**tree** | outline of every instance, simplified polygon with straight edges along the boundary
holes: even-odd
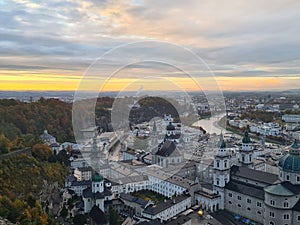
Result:
[[[66,218],[68,215],[68,211],[65,205],[64,204],[60,213],[60,215],[64,218]]]
[[[52,154],[52,150],[47,145],[41,144],[37,144],[33,146],[32,151],[32,155],[39,160],[43,161],[47,161],[48,159]]]
[[[4,154],[9,152],[11,147],[11,143],[10,143],[9,139],[7,139],[4,135],[0,135],[0,154]]]
[[[86,224],[87,221],[85,216],[81,214],[76,215],[73,219],[73,224],[76,225],[82,225]]]
[[[118,213],[110,207],[109,210],[109,224],[112,225],[120,225],[121,223],[121,219]]]
[[[69,165],[70,161],[69,163],[69,157],[66,150],[64,149],[60,151],[57,155],[57,160],[61,163],[66,164],[64,165]]]
[[[48,158],[48,162],[52,163],[56,163],[57,159],[56,155],[54,154],[52,155]]]

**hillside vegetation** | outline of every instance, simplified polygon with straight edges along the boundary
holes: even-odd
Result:
[[[0,216],[14,223],[28,225],[28,224],[37,225],[57,224],[54,219],[49,216],[38,201],[40,193],[43,191],[43,185],[45,182],[52,183],[58,182],[61,186],[63,184],[64,178],[67,174],[67,168],[65,165],[58,162],[52,163],[45,161],[41,161],[31,156],[22,154],[3,160],[0,165]]]

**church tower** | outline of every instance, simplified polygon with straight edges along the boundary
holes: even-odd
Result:
[[[242,147],[240,148],[239,155],[239,161],[242,166],[246,166],[250,168],[253,168],[253,162],[254,154],[253,156],[254,151],[251,139],[250,139],[248,130],[246,130],[244,134],[244,136],[242,140]]]
[[[95,171],[92,177],[92,193],[98,193],[96,192],[102,193],[104,190],[104,181],[103,176],[100,175],[96,172]]]
[[[167,130],[166,137],[169,137],[176,134],[175,131],[175,126],[171,123],[173,122],[169,122],[169,123],[166,129]]]
[[[213,177],[214,193],[220,195],[221,197],[220,206],[219,204],[219,209],[224,209],[224,191],[225,185],[229,182],[230,178],[230,157],[228,153],[226,148],[226,144],[223,137],[222,133],[220,139],[218,146],[218,150],[214,160],[214,172]]]

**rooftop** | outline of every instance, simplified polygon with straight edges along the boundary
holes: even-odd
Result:
[[[168,182],[187,189],[188,189],[192,188],[190,187],[196,184],[197,183],[187,178],[182,177],[177,175],[173,175],[173,173],[168,173],[164,171],[160,168],[149,168],[147,172],[145,173],[149,176],[155,177]]]
[[[142,206],[144,209],[147,206],[148,202],[148,201],[142,199],[131,195],[129,194],[121,193],[120,196],[121,199],[131,202],[135,203]]]
[[[243,194],[256,198],[263,200],[264,200],[264,191],[262,187],[260,187],[253,185],[237,181],[233,181],[233,180],[227,184],[225,188],[229,190],[230,190]]]
[[[97,173],[95,173],[92,177],[92,181],[95,182],[99,182],[103,181],[104,177],[103,179],[103,176]]]
[[[167,223],[164,225],[181,225],[187,223],[190,219],[191,221],[191,218],[186,216],[179,216],[178,218]]]
[[[279,164],[278,165],[283,171],[288,172],[300,172],[300,156],[295,154],[288,154],[284,156],[279,160]]]
[[[106,216],[102,210],[101,210],[96,206],[94,206],[91,210],[89,214],[90,217],[96,224],[101,225],[108,224],[108,220],[107,220]]]
[[[180,154],[178,153],[180,152],[176,151],[176,144],[172,141],[171,141],[168,140],[164,142],[161,147],[157,152],[156,154],[162,156],[167,157],[175,155],[176,153]]]
[[[167,201],[160,204],[156,206],[151,206],[147,207],[144,211],[144,213],[151,215],[155,215],[169,208],[175,204],[177,204],[191,197],[188,195],[181,195],[171,199],[167,200]]]
[[[269,173],[257,170],[250,169],[246,167],[235,166],[234,164],[231,169],[231,175],[234,176],[245,178],[250,180],[257,181],[264,184],[274,184],[277,180],[278,182],[278,176],[274,174]]]
[[[277,185],[272,185],[267,187],[264,189],[265,191],[266,192],[273,195],[282,196],[292,196],[295,194],[283,185],[281,184],[275,184]]]

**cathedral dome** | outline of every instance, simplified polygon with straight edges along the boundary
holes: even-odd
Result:
[[[288,154],[281,158],[279,162],[279,166],[283,171],[287,172],[291,172],[296,173],[300,172],[300,162],[299,147],[298,143],[295,139],[295,141],[291,147],[290,146],[289,154]]]

